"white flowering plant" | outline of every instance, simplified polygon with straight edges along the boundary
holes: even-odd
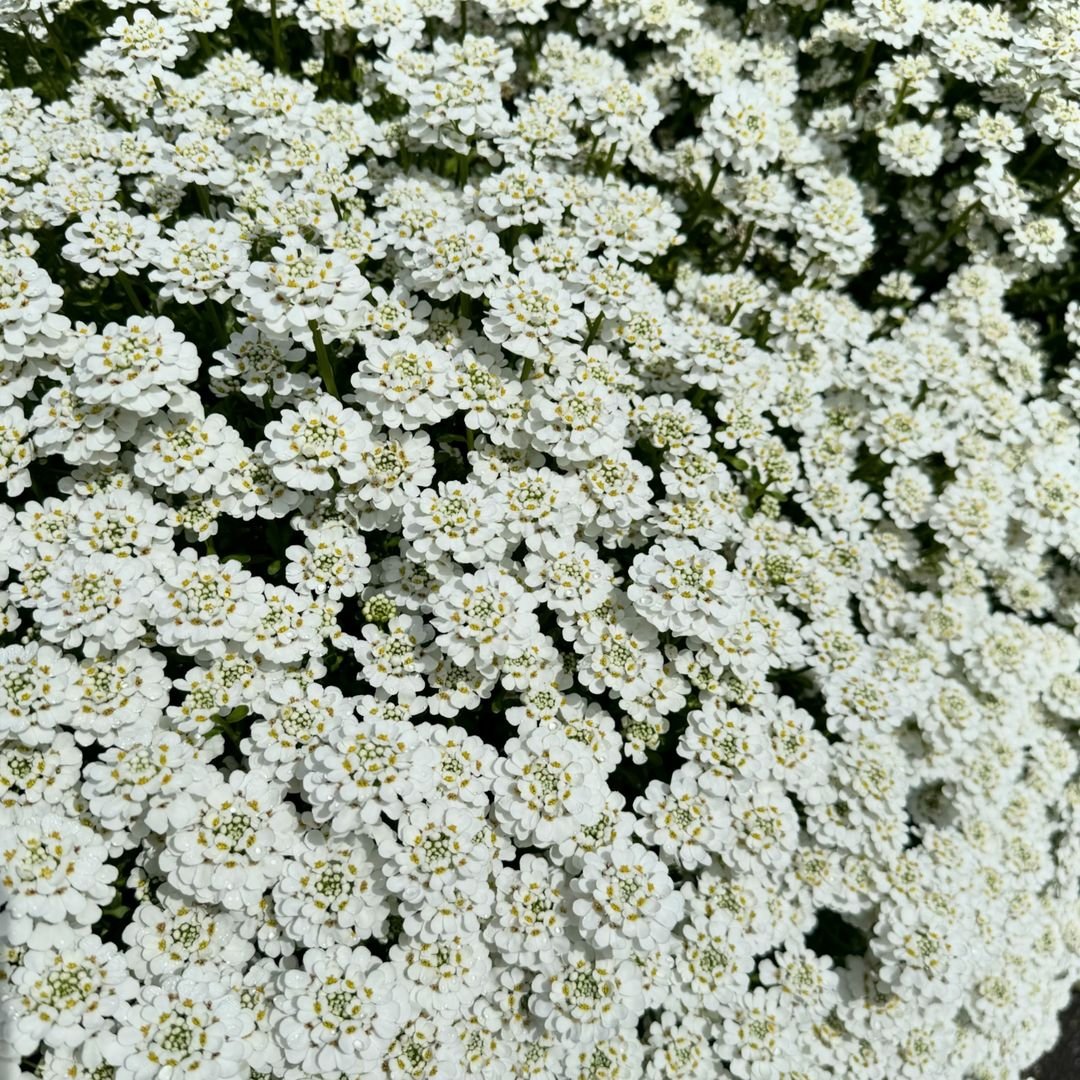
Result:
[[[0,0],[0,841],[0,1076],[44,1080],[1013,1080],[1053,1042],[1080,968],[1080,16],[1075,0],[161,0]]]

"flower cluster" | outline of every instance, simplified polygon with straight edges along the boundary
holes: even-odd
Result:
[[[1073,0],[856,0],[843,6],[794,0],[200,0],[36,0],[0,5],[0,1009],[0,1069],[44,1080],[367,1080],[1006,1080],[1056,1040],[1056,1017],[1080,976],[1080,300],[1080,18]]]

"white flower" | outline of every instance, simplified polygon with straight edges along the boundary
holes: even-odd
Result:
[[[543,857],[526,854],[521,857],[519,868],[503,867],[496,873],[495,886],[497,895],[494,918],[484,927],[484,936],[505,963],[534,968],[550,967],[571,947],[568,932],[571,922],[569,879],[565,872],[553,866]]]
[[[54,807],[70,798],[72,789],[78,785],[82,756],[70,732],[62,731],[54,734],[49,745],[33,747],[9,740],[0,743],[0,805],[9,810],[21,805],[30,805],[41,802]]]
[[[390,950],[390,959],[403,973],[406,980],[402,987],[415,1007],[439,1020],[453,1020],[464,1015],[488,986],[492,967],[492,960],[483,941],[475,936],[442,935],[437,941],[399,943]]]
[[[0,727],[8,738],[13,737],[30,746],[49,744],[59,727],[72,724],[77,713],[77,692],[74,688],[78,667],[69,657],[51,646],[32,642],[23,645],[10,645],[0,648]]]
[[[402,531],[404,538],[410,542],[410,549],[425,559],[436,560],[449,553],[458,563],[473,564],[500,559],[507,549],[507,542],[503,528],[503,507],[499,499],[478,484],[450,482],[438,484],[421,492],[417,500],[407,503],[404,508]]]
[[[0,478],[9,497],[18,497],[31,483],[28,469],[34,455],[30,437],[30,427],[21,409],[16,404],[0,411]]]
[[[404,506],[416,499],[422,489],[432,482],[435,474],[433,449],[427,433],[402,435],[393,432],[373,437],[359,452],[358,460],[339,467],[342,480],[351,485],[356,498],[369,503],[375,508],[369,520],[381,522],[396,520]]]
[[[689,541],[672,539],[661,541],[635,559],[630,569],[631,583],[626,594],[638,610],[653,626],[680,635],[695,635],[706,640],[741,617],[747,601],[746,587],[737,576],[728,571],[722,558]]]
[[[76,264],[87,273],[110,277],[120,272],[135,273],[148,264],[158,232],[158,225],[148,218],[140,215],[131,215],[122,210],[103,207],[84,212],[78,221],[67,228],[65,235],[68,242],[62,250],[63,257]]]
[[[380,860],[371,843],[365,837],[355,837],[349,841],[328,839],[318,831],[310,830],[300,836],[285,856],[280,876],[272,885],[275,915],[285,933],[300,945],[311,949],[354,944],[360,939],[384,933],[391,910],[384,879],[378,871]]]
[[[495,483],[495,490],[504,502],[508,528],[514,535],[524,538],[542,529],[558,532],[570,531],[578,522],[578,513],[570,485],[562,475],[547,467],[537,468],[528,467],[503,474]]]
[[[8,363],[18,363],[56,353],[68,331],[68,320],[59,313],[64,292],[33,259],[25,256],[0,257],[0,352]],[[11,401],[0,399],[0,404],[11,405]]]
[[[102,941],[96,934],[80,935],[71,927],[56,927],[48,942],[27,950],[11,974],[12,1006],[14,1047],[20,1055],[29,1056],[41,1043],[54,1049],[71,1050],[111,1024],[126,1002],[134,998],[138,987],[116,945]]]
[[[168,509],[138,489],[103,490],[77,503],[69,539],[74,549],[88,555],[99,552],[123,556],[148,556],[152,551],[159,550],[172,539],[172,531],[165,523]]]
[[[531,397],[527,429],[552,454],[568,462],[585,462],[619,451],[625,437],[628,406],[625,396],[603,385],[587,385],[561,377],[544,383],[540,390]]]
[[[244,641],[245,651],[277,664],[297,663],[312,655],[321,655],[325,650],[323,638],[328,628],[326,624],[327,616],[333,617],[340,609],[340,605],[330,601],[321,601],[283,586],[267,585],[257,608],[258,620]]]
[[[670,784],[656,780],[650,781],[644,793],[634,801],[634,810],[640,815],[636,823],[636,830],[646,844],[658,847],[665,860],[691,870],[709,863],[713,850],[722,850],[726,837],[725,818],[720,811],[716,797],[701,791],[695,773],[684,766],[672,774]]]
[[[310,382],[305,375],[289,370],[305,357],[304,351],[294,346],[289,338],[271,334],[256,326],[248,325],[241,332],[231,334],[225,347],[214,352],[213,357],[218,363],[208,368],[211,389],[215,394],[226,395],[238,389],[247,397],[263,401],[270,395],[273,404],[278,405],[300,393]]]
[[[307,756],[315,747],[338,733],[346,717],[351,715],[356,700],[345,698],[339,689],[288,677],[274,679],[263,691],[257,706],[262,718],[255,719],[240,746],[251,764],[285,782],[295,780]]]
[[[601,560],[594,547],[561,534],[546,532],[529,535],[526,542],[530,550],[523,560],[527,573],[524,584],[529,587],[536,599],[558,612],[569,614],[595,610],[606,600],[614,584],[615,575],[609,564]]]
[[[102,905],[113,897],[116,868],[107,863],[109,853],[103,839],[78,820],[63,814],[43,803],[19,809],[0,828],[0,853],[4,854],[0,868],[0,883],[6,899],[6,936],[11,944],[37,946],[47,941],[51,926],[67,923],[83,928],[91,926],[101,917]]]
[[[365,451],[371,447],[372,426],[356,411],[343,406],[330,396],[324,394],[314,401],[301,402],[298,409],[284,412],[281,419],[270,423],[265,429],[267,440],[263,445],[263,456],[274,475],[287,485],[309,491],[328,491],[334,486],[334,470],[344,479],[347,475],[351,478],[357,473]]]
[[[169,810],[170,828],[159,862],[162,870],[177,890],[201,903],[219,903],[228,910],[254,910],[264,893],[280,875],[283,855],[290,850],[298,832],[294,807],[280,800],[282,788],[261,773],[235,770],[226,780],[208,777],[188,790],[184,803]]]
[[[408,807],[397,820],[396,833],[385,833],[379,842],[379,852],[387,862],[385,870],[387,887],[409,905],[420,907],[436,902],[442,893],[449,896],[459,892],[486,889],[490,859],[479,840],[485,819],[473,808],[445,799]]]
[[[554,173],[534,169],[522,164],[515,164],[485,178],[473,193],[478,207],[501,230],[524,224],[553,224],[561,217],[563,209],[562,192]]]
[[[457,408],[449,398],[449,375],[452,366],[449,354],[428,341],[418,341],[408,336],[371,342],[366,351],[366,355],[350,378],[356,392],[352,397],[387,427],[413,430],[449,417]]]
[[[309,1075],[325,1070],[346,1073],[360,1066],[377,1069],[397,1029],[413,1012],[401,988],[394,965],[381,962],[362,947],[340,946],[308,949],[304,956],[302,969],[293,968],[282,972],[272,1006],[271,1018],[276,1041],[289,1065]]]
[[[110,748],[96,761],[86,764],[80,791],[93,815],[105,829],[123,834],[140,818],[155,832],[163,834],[169,830],[168,804],[203,775],[203,771],[195,766],[198,756],[195,749],[174,731],[158,731],[151,742]]]
[[[491,667],[515,648],[528,641],[533,629],[531,598],[512,575],[493,564],[487,564],[476,572],[454,577],[439,588],[434,607],[433,623],[438,632],[437,643],[455,663]]]
[[[402,1024],[388,1046],[380,1066],[387,1076],[395,1080],[409,1080],[418,1074],[436,1077],[441,1073],[449,1074],[459,1066],[455,1055],[456,1039],[447,1019],[442,1017],[433,1019],[422,1013]]]
[[[891,991],[906,1000],[916,1000],[925,1003],[926,1008],[941,1009],[940,1003],[950,1006],[954,1005],[960,992],[960,982],[967,970],[969,948],[963,928],[956,919],[932,914],[928,911],[919,913],[904,904],[890,903],[884,908],[876,926],[872,950],[881,961],[880,978]]]
[[[463,728],[456,726],[447,727],[441,724],[420,724],[421,737],[438,755],[435,784],[439,796],[485,810],[488,805],[488,793],[493,780],[493,765],[498,756],[496,751],[479,736],[467,734]]]
[[[484,331],[489,339],[526,358],[535,359],[540,355],[542,347],[556,350],[567,347],[568,342],[584,336],[585,319],[582,313],[573,307],[572,297],[557,277],[532,266],[516,277],[509,277],[504,284],[489,289],[490,314],[484,321]]]
[[[108,554],[95,553],[91,555],[70,554],[57,560],[52,566],[34,612],[34,617],[45,639],[72,649],[82,648],[89,657],[95,656],[103,649],[115,651],[124,649],[143,634],[146,614],[145,594],[156,585],[156,575],[148,574],[146,565],[134,559]]]
[[[747,988],[749,971],[754,967],[752,954],[739,930],[721,918],[707,918],[695,916],[681,928],[681,940],[675,956],[675,969],[680,997],[684,1003],[716,1012],[738,1000]]]
[[[788,862],[798,843],[799,822],[793,805],[777,785],[762,783],[743,791],[738,791],[732,796],[730,810],[731,840],[722,853],[724,860],[745,871],[757,860],[770,867],[783,866]]]
[[[235,562],[222,562],[215,556],[200,556],[190,547],[178,555],[161,559],[156,566],[162,582],[146,597],[149,610],[147,621],[153,624],[162,643],[176,648],[186,656],[222,656],[231,644],[245,641],[259,621],[262,596],[261,582]]]
[[[457,356],[450,378],[451,385],[450,396],[457,408],[465,413],[465,423],[470,430],[488,433],[495,437],[497,426],[505,417],[514,414],[520,407],[521,383],[509,377],[509,370],[502,355],[485,350],[476,353],[466,350]]]
[[[702,137],[721,163],[729,164],[735,169],[746,172],[760,171],[776,160],[780,152],[780,125],[783,113],[760,86],[745,79],[734,79],[725,84],[712,99],[702,125]]]
[[[655,854],[638,843],[605,848],[583,855],[581,871],[571,884],[573,899],[572,908],[578,933],[598,950],[609,950],[620,955],[649,950],[665,944],[682,915],[683,903],[666,869]]]
[[[101,654],[82,661],[72,676],[72,697],[73,715],[69,723],[81,745],[97,742],[105,747],[140,742],[154,730],[168,703],[170,683],[165,675],[166,661],[162,654],[136,647],[109,655]]]
[[[651,469],[636,460],[625,449],[616,454],[600,458],[583,466],[572,475],[575,485],[575,494],[584,517],[586,535],[597,538],[603,535],[625,536],[633,523],[647,516],[650,511],[651,494],[648,483],[653,474]]]
[[[138,478],[151,487],[161,487],[173,494],[187,493],[206,495],[219,490],[228,475],[246,457],[246,451],[239,435],[218,412],[201,419],[177,411],[155,413],[153,418],[143,422],[136,438],[136,453],[132,468]]]
[[[791,1034],[791,1007],[775,988],[756,987],[724,1011],[722,1034],[720,1041],[721,1053],[732,1058],[732,1072],[739,1077],[752,1077],[759,1063],[765,1063],[766,1068],[786,1061],[792,1052],[794,1041]]]
[[[565,839],[549,850],[548,855],[556,863],[572,871],[579,869],[586,854],[598,852],[607,847],[622,845],[632,840],[635,822],[635,816],[625,810],[626,799],[619,791],[608,791],[604,796],[599,816],[590,824],[581,824]]]
[[[727,794],[732,785],[742,788],[758,784],[767,777],[773,764],[768,738],[769,733],[762,718],[751,712],[722,708],[714,698],[709,697],[703,701],[701,709],[691,711],[687,718],[687,727],[680,739],[678,750],[681,755],[700,764],[704,768],[698,780],[703,788],[721,795]]]
[[[368,682],[374,687],[390,695],[416,695],[424,690],[424,674],[434,668],[435,659],[426,643],[434,636],[431,628],[419,618],[404,614],[393,617],[384,628],[368,623],[362,628],[362,637],[356,640],[354,651]]]
[[[437,759],[436,754],[411,723],[401,719],[375,718],[357,720],[348,718],[327,744],[316,747],[306,763],[302,776],[303,786],[316,821],[329,823],[333,834],[344,835],[363,825],[373,825],[383,813],[392,818],[399,817],[405,806],[417,803],[430,788]]]
[[[30,417],[30,433],[38,455],[60,454],[65,462],[74,466],[86,464],[105,464],[115,462],[123,441],[129,440],[136,432],[138,417],[105,405],[90,405],[84,402],[67,387],[56,386],[47,391]],[[18,463],[16,468],[24,468],[31,458],[28,445],[18,446],[18,440],[13,435],[7,447],[13,458],[9,464]],[[4,421],[0,413],[0,452],[4,451],[4,442],[12,433],[4,431]],[[29,484],[29,473],[23,472],[13,478]],[[4,459],[0,456],[0,479],[5,469]]]
[[[160,985],[142,985],[137,1001],[124,1010],[116,1036],[117,1043],[124,1051],[116,1070],[117,1080],[139,1080],[163,1071],[191,1076],[214,1076],[226,1080],[242,1077],[247,1067],[244,1061],[245,1038],[250,1033],[251,1019],[242,1009],[238,996],[211,970],[204,974],[197,969],[193,972],[165,977]]]
[[[121,15],[106,30],[107,35],[102,44],[103,58],[114,74],[132,73],[147,76],[164,73],[187,49],[187,34],[171,20],[160,19],[147,8],[135,8],[129,20]]]
[[[1018,225],[1006,235],[1012,253],[1018,258],[1041,266],[1050,267],[1059,266],[1066,256],[1069,242],[1068,232],[1062,222],[1055,217],[1043,216],[1033,216]]]
[[[930,176],[938,169],[944,156],[945,146],[941,133],[936,127],[911,121],[885,129],[880,135],[879,152],[883,164],[889,171],[905,176]]]
[[[370,559],[363,537],[334,526],[306,531],[304,546],[295,545],[288,548],[286,554],[290,560],[286,569],[286,577],[290,584],[323,595],[332,600],[354,595],[370,581]]]
[[[775,985],[784,995],[820,1014],[827,1009],[837,991],[838,979],[830,958],[818,956],[808,948],[797,946],[787,948],[777,953],[774,959],[768,959],[759,963],[758,971],[762,984],[767,987]]]
[[[476,220],[466,224],[450,223],[438,224],[426,231],[423,244],[407,254],[404,259],[409,286],[423,291],[440,300],[446,300],[461,293],[477,298],[494,282],[504,279],[510,269],[510,259],[498,244],[498,235],[487,228],[483,222]]]
[[[512,739],[506,744],[505,755],[496,764],[493,810],[498,823],[519,841],[547,848],[566,839],[578,828],[595,824],[602,811],[606,787],[601,769],[586,747],[570,740],[561,731],[538,728],[522,739]]]
[[[161,295],[181,303],[198,304],[206,300],[221,302],[229,300],[245,280],[249,264],[247,249],[243,243],[241,226],[235,222],[193,218],[180,221],[152,246],[153,265],[149,271],[150,279],[162,284]]]
[[[195,972],[200,967],[242,968],[253,955],[254,947],[241,916],[216,906],[202,905],[188,901],[166,884],[159,889],[156,904],[145,900],[135,908],[123,930],[123,940],[127,947],[126,958],[133,974],[144,983],[159,982],[163,976]]]
[[[247,310],[261,321],[271,333],[288,335],[310,348],[314,348],[312,324],[330,339],[345,329],[352,311],[370,290],[368,283],[345,253],[333,251],[326,253],[292,236],[282,245],[271,250],[272,262],[251,262],[246,280],[239,287]]]
[[[579,948],[573,949],[553,967],[551,973],[537,974],[533,982],[533,994],[529,1001],[530,1010],[540,1019],[546,1029],[563,1038],[575,1041],[597,1037],[633,1026],[645,1009],[641,988],[641,977],[637,966],[629,959],[615,959],[589,953]]]

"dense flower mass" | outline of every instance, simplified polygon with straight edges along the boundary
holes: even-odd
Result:
[[[0,824],[0,1074],[40,1080],[1013,1080],[1050,1045],[1080,969],[1080,42],[1075,0],[234,0],[13,0],[0,6]]]

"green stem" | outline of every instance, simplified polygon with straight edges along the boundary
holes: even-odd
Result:
[[[213,215],[209,199],[208,191],[205,185],[197,184],[195,187],[196,195],[201,212],[205,218],[212,219]]]
[[[1050,198],[1044,206],[1042,210],[1047,210],[1055,206],[1063,200],[1080,182],[1080,169],[1073,170],[1073,172],[1070,180]]]
[[[3,33],[3,48],[9,81],[16,86],[26,85],[27,79],[25,56],[14,36]]]
[[[128,300],[139,316],[146,316],[146,311],[144,306],[138,297],[131,281],[127,274],[123,271],[119,271],[117,275],[118,280]]]
[[[1021,180],[1027,176],[1038,162],[1039,162],[1050,148],[1050,144],[1046,143],[1040,143],[1039,147],[1033,152],[1016,178]]]
[[[277,0],[269,0],[270,9],[271,32],[274,68],[278,71],[283,71],[285,66],[277,7]]]
[[[733,271],[739,268],[748,251],[756,231],[757,226],[756,222],[751,222],[745,233],[739,248],[729,264],[729,270]]]
[[[802,273],[798,278],[798,284],[804,284],[808,279],[810,270],[821,258],[820,251],[809,259]]]
[[[532,357],[526,357],[523,363],[520,377],[522,382],[524,382],[531,378],[534,362]]]
[[[467,34],[468,24],[467,0],[459,0],[459,40],[464,41]]]
[[[457,155],[457,173],[456,175],[458,187],[464,188],[468,181],[469,167],[472,155],[471,149],[467,155]]]
[[[856,93],[869,72],[872,63],[877,41],[872,41],[863,52],[860,64],[853,81]]]
[[[583,351],[588,349],[595,339],[600,329],[603,319],[602,312],[587,323],[588,328],[587,335],[582,346]]]
[[[58,34],[54,28],[54,24],[49,21],[46,14],[46,7],[44,4],[40,10],[42,19],[50,46],[58,58],[65,73],[71,73],[72,66],[66,54],[63,44],[59,39]]]
[[[539,33],[535,37],[528,26],[521,26],[522,39],[525,51],[529,64],[530,71],[535,73],[537,66],[537,52]]]
[[[106,97],[99,97],[97,100],[108,115],[112,117],[122,129],[130,131],[131,127],[130,123],[126,117],[112,100]]]
[[[228,337],[225,327],[217,310],[215,302],[211,300],[206,300],[206,308],[216,339],[216,343],[222,345],[226,344]]]
[[[316,320],[311,320],[308,325],[311,330],[317,359],[318,371],[326,389],[331,395],[340,399],[336,384],[331,357]]]
[[[332,87],[334,80],[334,63],[333,30],[325,30],[323,37],[323,45],[324,55],[321,84],[326,89]]]
[[[929,257],[950,240],[958,234],[972,215],[981,205],[980,201],[976,200],[969,205],[948,227],[941,236],[932,243],[925,251],[920,254],[916,265],[921,267]]]
[[[42,58],[31,35],[24,24],[21,29],[27,50],[36,64],[43,77],[47,72],[47,66],[43,63]]]
[[[720,162],[715,162],[706,187],[702,189],[701,194],[696,204],[694,211],[683,227],[688,232],[696,223],[704,211],[711,197],[721,171]]]
[[[909,80],[903,79],[900,84],[896,102],[888,117],[886,123],[889,127],[897,120],[903,108],[909,87]]]
[[[610,149],[601,164],[600,173],[600,178],[604,180],[612,168],[618,144],[614,140]]]

